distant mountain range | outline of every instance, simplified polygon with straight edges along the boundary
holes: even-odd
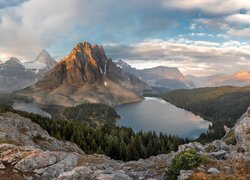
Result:
[[[149,85],[149,86],[157,88],[165,88],[170,90],[179,89],[184,89],[195,88],[194,84],[190,81],[186,79],[186,77],[182,74],[178,68],[172,67],[160,66],[153,68],[144,69],[140,70],[140,69],[133,68],[128,64],[125,62],[121,60],[119,60],[116,64],[120,67],[125,71],[134,75],[138,77]]]
[[[33,84],[44,76],[56,63],[56,61],[52,58],[51,57],[47,51],[43,50],[36,59],[36,60],[29,62],[22,62],[16,58],[13,57],[3,63],[0,63],[0,92],[3,93],[9,93],[16,90],[22,89],[29,86]]]
[[[189,89],[201,87],[232,86],[246,86],[250,85],[250,72],[237,72],[231,75],[219,74],[210,76],[198,77],[191,75],[183,75],[178,68],[173,67],[159,66],[154,68],[138,69],[132,67],[124,61],[120,60],[115,64],[111,60],[107,58],[103,49],[101,46],[91,45],[88,43],[79,43],[72,51],[69,55],[58,64],[50,55],[46,50],[43,50],[34,61],[22,62],[16,58],[13,57],[5,62],[0,62],[0,93],[8,93],[25,88],[34,84],[45,77],[46,80],[41,81],[47,85],[47,81],[52,81],[53,78],[57,78],[70,83],[70,86],[67,86],[70,95],[72,93],[77,96],[77,97],[69,101],[70,98],[66,98],[65,103],[74,104],[74,101],[78,101],[78,97],[82,100],[82,95],[80,96],[76,95],[82,91],[86,92],[86,90],[80,90],[77,86],[85,87],[90,91],[94,85],[91,85],[88,89],[85,80],[90,84],[94,84],[95,89],[92,95],[86,93],[86,99],[93,102],[98,101],[97,99],[92,97],[93,94],[100,94],[100,96],[107,96],[107,87],[106,90],[100,90],[100,87],[105,87],[109,82],[109,86],[114,83],[119,85],[127,89],[141,93],[144,91],[154,94],[153,89],[158,92],[163,93],[173,90],[180,89]],[[123,102],[124,100],[114,98],[115,104],[119,104],[119,101]],[[68,92],[64,92],[65,88],[59,88],[63,90],[63,96],[68,95]],[[72,85],[79,90],[68,88]],[[48,73],[55,67],[48,78]],[[35,85],[37,86],[42,86],[41,82]],[[115,97],[113,92],[109,92],[113,95],[109,97]],[[61,90],[54,94],[60,94],[62,90]],[[106,102],[107,98],[101,98]],[[64,86],[65,86],[65,82],[60,84]],[[57,83],[52,86],[56,86],[59,87]],[[108,87],[114,90],[114,87]],[[54,104],[53,100],[50,101]],[[63,73],[65,75],[61,77]],[[108,104],[112,104],[110,101]]]
[[[194,83],[196,87],[207,87],[226,86],[249,86],[250,84],[250,72],[242,71],[238,71],[240,72],[235,72],[235,73],[231,75],[219,74],[211,76],[200,77],[196,77],[191,75],[187,75],[186,78]]]
[[[43,104],[50,104],[68,106],[79,104],[84,102],[103,103],[110,105],[116,105],[131,102],[138,101],[142,99],[140,92],[149,88],[146,83],[145,83],[135,76],[125,72],[109,59],[108,59],[102,46],[96,45],[92,45],[86,42],[84,42],[76,45],[72,51],[50,71],[50,73],[32,86],[18,92],[18,94],[26,96],[33,97],[34,101]]]

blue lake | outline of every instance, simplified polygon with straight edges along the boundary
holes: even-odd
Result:
[[[122,105],[115,107],[116,110],[121,117],[121,118],[118,122],[119,126],[131,127],[133,130],[138,131],[142,130],[145,131],[153,130],[157,132],[162,132],[168,134],[177,135],[184,138],[186,137],[191,138],[195,138],[199,136],[202,132],[206,132],[210,123],[210,122],[206,121],[200,117],[195,115],[192,113],[183,109],[177,107],[169,103],[162,99],[158,98],[146,97],[143,101],[135,103],[128,104]]]

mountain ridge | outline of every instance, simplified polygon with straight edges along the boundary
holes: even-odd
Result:
[[[44,104],[54,104],[70,106],[72,105],[76,105],[85,101],[92,102],[105,103],[109,105],[114,105],[142,100],[142,98],[139,93],[141,90],[148,88],[146,84],[137,78],[124,72],[113,63],[111,59],[108,59],[102,46],[96,45],[92,45],[87,42],[82,42],[77,44],[67,56],[55,66],[43,80],[39,81],[33,86],[20,91],[21,94],[26,95],[31,95],[35,101]]]
[[[194,86],[192,82],[188,81],[187,80],[185,76],[181,73],[179,69],[175,67],[159,66],[153,68],[139,69],[134,68],[125,62],[121,60],[119,60],[116,64],[120,67],[125,71],[134,75],[138,77],[142,80],[146,82],[149,86],[154,87],[158,87],[167,88],[171,90],[180,89],[186,89],[193,88]]]

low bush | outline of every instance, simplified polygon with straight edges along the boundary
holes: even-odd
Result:
[[[209,162],[210,160],[207,156],[201,155],[196,152],[197,151],[191,150],[186,150],[188,151],[184,151],[174,157],[172,160],[168,170],[167,173],[168,178],[173,179],[177,179],[177,177],[179,174],[180,170],[190,170],[196,167],[200,164],[205,163],[205,164]]]

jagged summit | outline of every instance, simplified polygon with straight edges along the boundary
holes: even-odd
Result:
[[[57,63],[50,55],[47,50],[43,49],[45,50],[42,50],[41,52],[35,60],[34,62],[36,63],[40,63],[45,65],[46,68],[51,68]]]
[[[49,104],[68,105],[75,105],[85,101],[97,103],[105,103],[109,105],[113,105],[141,100],[141,96],[136,91],[141,91],[144,89],[148,88],[146,84],[136,77],[126,73],[121,69],[117,67],[115,63],[113,63],[111,59],[108,59],[102,46],[96,45],[92,45],[86,42],[82,42],[77,44],[67,56],[55,66],[43,80],[39,81],[33,86],[23,91],[26,95],[33,96],[37,102]]]
[[[70,53],[64,60],[60,62],[59,66],[62,68],[65,73],[64,75],[67,82],[74,85],[78,87],[81,86],[87,81],[91,83],[99,83],[103,81],[103,75],[106,75],[106,71],[108,60],[107,56],[106,55],[102,46],[96,45],[91,45],[90,43],[86,42],[81,42],[76,45]]]

